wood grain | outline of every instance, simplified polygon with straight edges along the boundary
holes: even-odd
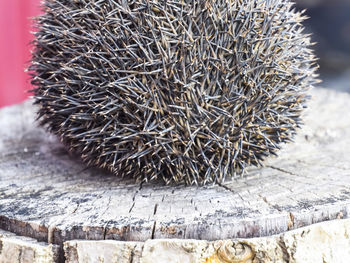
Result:
[[[0,228],[21,235],[56,244],[75,239],[96,240],[110,239],[126,241],[142,241],[158,238],[199,239],[211,240],[268,236],[335,218],[348,218],[350,214],[350,95],[323,89],[314,89],[312,93],[313,97],[305,118],[306,125],[300,130],[295,142],[284,146],[278,158],[270,158],[265,164],[265,168],[251,168],[245,177],[232,180],[221,185],[211,185],[202,187],[178,185],[166,186],[158,182],[140,185],[131,179],[120,179],[106,172],[93,168],[88,168],[75,156],[70,155],[56,137],[47,133],[44,129],[37,127],[35,120],[35,109],[29,100],[23,104],[5,108],[0,111]]]

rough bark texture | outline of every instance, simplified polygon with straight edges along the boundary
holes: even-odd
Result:
[[[305,121],[306,125],[300,130],[295,142],[284,146],[278,158],[270,158],[266,163],[265,168],[251,168],[245,178],[238,178],[221,185],[200,187],[179,185],[175,186],[165,186],[161,183],[139,184],[127,178],[121,179],[95,168],[86,168],[78,158],[67,153],[66,149],[54,136],[47,133],[34,122],[35,110],[30,101],[23,104],[2,109],[0,115],[0,228],[24,236],[32,237],[39,241],[62,245],[64,241],[76,239],[95,240],[111,239],[125,241],[143,241],[162,238],[214,240],[268,236],[320,222],[338,218],[349,218],[350,211],[350,95],[322,89],[315,89]]]

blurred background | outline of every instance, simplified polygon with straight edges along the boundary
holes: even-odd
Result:
[[[320,77],[323,81],[320,86],[327,88],[350,92],[350,0],[296,0],[298,10],[307,9],[306,15],[310,17],[305,24],[307,31],[313,34],[312,37],[314,42],[317,42],[314,48],[318,57],[320,58],[319,62],[320,68]]]
[[[32,39],[31,31],[33,31],[32,22],[30,18],[39,14],[40,10],[39,5],[41,0],[0,0],[0,107],[20,102],[26,99],[29,95],[26,91],[31,89],[29,77],[24,71],[27,66],[30,59],[30,50],[31,48],[29,43]]]
[[[315,47],[317,55],[320,59],[320,72],[323,83],[319,86],[350,92],[350,0],[296,0],[297,4],[297,9],[301,10],[307,8],[306,14],[311,18],[305,24],[308,32],[313,33],[313,40],[318,43]],[[31,89],[29,77],[24,71],[28,65],[30,58],[30,51],[31,47],[29,43],[32,39],[33,24],[30,18],[41,13],[39,6],[41,0],[0,0],[0,103],[0,107],[20,102],[26,99],[29,95],[26,91]]]

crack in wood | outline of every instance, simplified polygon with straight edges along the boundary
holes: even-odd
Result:
[[[158,205],[158,203],[156,203],[154,207],[154,211],[153,215],[155,215],[157,211]]]
[[[241,194],[235,191],[229,187],[221,183],[217,183],[218,185],[219,186],[225,189],[226,190],[227,190],[234,194],[238,195],[238,196],[243,202],[247,202],[246,201],[241,195]],[[247,201],[248,203],[250,202],[248,201]]]
[[[73,215],[78,209],[80,205],[80,203],[78,202],[76,207],[72,212]]]
[[[291,172],[282,168],[277,167],[272,165],[268,165],[265,167],[268,167],[282,172],[285,173],[295,176],[299,176],[300,175]]]
[[[110,224],[110,219],[103,227],[103,240],[106,240],[106,238],[109,222]],[[103,215],[107,212],[110,206],[111,200],[111,195],[108,200],[107,207],[102,214]]]
[[[104,227],[103,238],[103,240],[106,240],[106,236],[108,227],[108,225],[110,221],[108,221]]]
[[[277,245],[281,248],[282,254],[283,252],[282,258],[284,261],[285,262],[291,262],[291,256],[289,252],[288,251],[286,243],[285,243],[283,235],[282,234],[278,240]]]
[[[156,222],[155,220],[153,226],[152,230],[151,239],[154,239],[155,235],[156,226]]]
[[[156,224],[157,221],[155,219],[152,230],[151,239],[154,239],[155,236]],[[154,210],[153,215],[155,216],[157,212],[158,204],[157,202],[154,206]]]
[[[223,188],[235,194],[237,193],[232,189],[225,185],[219,182],[217,182],[218,185]]]
[[[110,204],[112,199],[110,195],[108,198],[108,202],[107,203],[106,208],[102,213],[101,215],[104,215],[110,208]],[[104,194],[106,192],[105,190]]]
[[[52,225],[48,227],[48,243],[50,244],[54,244],[54,233],[56,229],[56,225]]]
[[[142,188],[142,184],[144,183],[141,182],[138,190],[136,190],[132,198],[133,203],[132,204],[129,210],[129,213],[131,213],[131,212],[134,207],[136,202],[135,201],[137,195],[138,195]]]
[[[136,247],[135,245],[134,248],[131,250],[129,259],[129,263],[133,263],[134,255],[134,251]]]
[[[132,205],[129,210],[129,212],[130,214],[132,210],[135,205],[135,202],[133,202]]]
[[[288,230],[290,230],[294,228],[294,222],[295,218],[293,213],[291,212],[289,212],[289,217],[288,226]]]
[[[284,211],[283,210],[279,208],[276,204],[272,204],[272,203],[268,201],[266,197],[261,195],[262,194],[258,194],[259,197],[271,208],[275,209],[280,212]]]

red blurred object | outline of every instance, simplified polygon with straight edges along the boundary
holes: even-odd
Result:
[[[20,102],[24,100],[30,95],[27,91],[31,89],[29,74],[24,72],[28,65],[31,57],[30,50],[32,48],[29,43],[33,39],[33,35],[30,32],[34,31],[32,18],[40,13],[40,0],[0,0],[0,86],[0,107]]]

